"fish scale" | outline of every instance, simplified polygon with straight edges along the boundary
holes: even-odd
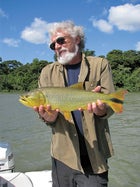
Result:
[[[104,98],[102,94],[99,94],[87,91],[70,88],[68,89],[62,89],[62,90],[58,88],[52,88],[47,90],[47,95],[46,93],[42,91],[46,97],[47,101],[48,102],[45,104],[49,104],[51,105],[53,109],[59,108],[64,111],[70,111],[77,110],[77,109],[82,107],[83,108],[87,107],[88,102],[89,103],[96,102],[96,100],[100,98],[100,99],[105,98],[103,99],[108,99],[107,97],[109,96],[105,95],[104,94]],[[65,91],[62,91],[63,90]]]

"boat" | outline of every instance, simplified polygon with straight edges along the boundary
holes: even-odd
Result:
[[[51,170],[36,171],[24,172],[26,173],[20,172],[14,172],[15,164],[13,153],[11,147],[9,143],[5,142],[0,142],[0,187],[41,187],[43,186],[52,187],[52,183]]]

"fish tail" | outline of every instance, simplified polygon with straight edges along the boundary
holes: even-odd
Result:
[[[106,103],[115,111],[113,112],[119,113],[123,112],[123,109],[124,97],[127,92],[127,90],[119,90],[119,91],[109,94],[110,98],[110,99],[105,101],[105,103]]]

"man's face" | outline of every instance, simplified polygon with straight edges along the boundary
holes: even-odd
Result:
[[[54,50],[57,56],[57,60],[62,64],[64,65],[65,64],[69,64],[77,54],[79,49],[78,45],[79,43],[79,38],[73,38],[69,35],[65,33],[61,32],[57,32],[51,39],[52,42],[50,46],[51,49]]]

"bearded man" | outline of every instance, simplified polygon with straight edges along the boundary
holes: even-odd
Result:
[[[111,108],[99,100],[95,103],[89,103],[87,106],[87,110],[83,111],[79,109],[75,111],[71,111],[71,116],[70,120],[65,119],[63,113],[58,109],[52,110],[50,105],[37,107],[33,107],[40,117],[52,130],[51,152],[52,162],[52,173],[53,187],[107,187],[108,183],[108,168],[107,159],[113,155],[113,150],[110,135],[108,124],[108,119],[113,113]],[[108,61],[104,58],[89,56],[86,57],[83,52],[85,45],[85,37],[83,27],[75,25],[72,21],[65,21],[61,22],[56,22],[49,25],[48,30],[50,41],[50,49],[54,51],[58,61],[48,65],[42,69],[39,79],[39,87],[45,87],[49,86],[60,87],[66,87],[79,82],[83,82],[85,90],[97,92],[101,92],[108,94],[114,91],[114,85],[113,85],[111,69]],[[46,112],[47,109],[50,112]]]

